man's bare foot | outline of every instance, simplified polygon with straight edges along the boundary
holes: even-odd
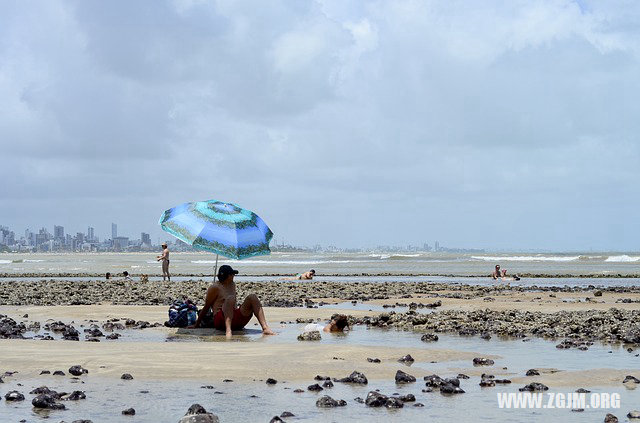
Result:
[[[263,334],[266,335],[276,335],[275,331],[274,333],[270,328],[267,328],[263,329]]]
[[[232,332],[231,330],[227,330],[226,333],[226,338],[231,338],[232,336]]]

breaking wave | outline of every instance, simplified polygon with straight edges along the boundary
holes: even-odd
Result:
[[[536,262],[534,261],[546,262],[567,262],[579,260],[582,256],[472,256],[471,259],[476,260],[495,262],[504,261],[518,261],[525,262],[529,261]]]
[[[605,259],[605,262],[617,262],[621,263],[630,262],[635,262],[640,261],[640,256],[633,256],[624,255],[621,255],[617,256],[611,256],[606,258],[608,259]]]

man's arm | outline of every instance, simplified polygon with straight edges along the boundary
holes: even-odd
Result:
[[[211,286],[207,291],[205,299],[205,303],[203,307],[198,314],[198,317],[194,326],[196,328],[200,326],[202,320],[207,313],[209,309],[213,306],[218,296],[218,288],[215,286]]]

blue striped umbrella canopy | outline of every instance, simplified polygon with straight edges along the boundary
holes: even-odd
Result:
[[[230,258],[238,260],[259,255],[270,254],[269,243],[273,236],[272,231],[258,215],[235,204],[213,200],[197,202],[185,203],[165,211],[160,218],[159,223],[163,230],[197,249],[208,251]]]

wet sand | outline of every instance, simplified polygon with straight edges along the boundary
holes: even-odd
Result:
[[[355,370],[366,374],[370,385],[356,389],[341,385],[326,393],[339,392],[355,408],[352,397],[380,387],[389,395],[394,391],[415,393],[419,401],[429,402],[437,416],[447,415],[448,396],[424,393],[424,377],[435,373],[450,378],[462,373],[471,379],[460,379],[471,404],[496,421],[504,416],[495,410],[495,392],[512,392],[532,382],[544,383],[551,391],[568,392],[581,388],[624,393],[626,409],[639,400],[640,390],[622,382],[627,375],[640,376],[640,344],[609,343],[622,331],[634,336],[640,304],[640,290],[633,288],[563,288],[546,289],[500,286],[485,287],[414,283],[381,284],[293,283],[239,283],[241,293],[256,290],[265,303],[287,305],[264,307],[269,324],[279,335],[264,338],[254,317],[244,332],[235,333],[231,340],[210,329],[189,330],[160,327],[121,330],[131,337],[90,343],[83,330],[118,318],[161,324],[167,319],[167,302],[182,290],[192,299],[207,286],[204,282],[171,284],[169,295],[156,283],[30,283],[0,287],[0,313],[26,325],[58,321],[75,326],[80,332],[80,341],[23,339],[0,339],[3,370],[19,372],[9,377],[10,386],[38,386],[43,383],[56,385],[56,379],[42,379],[41,370],[64,370],[78,364],[90,371],[84,379],[91,384],[93,397],[104,385],[105,393],[119,389],[122,374],[131,373],[137,382],[156,390],[156,396],[173,395],[167,386],[192,383],[196,387],[233,379],[236,392],[226,388],[228,409],[221,404],[216,405],[221,415],[242,406],[246,398],[238,392],[248,389],[260,396],[267,395],[265,380],[274,377],[285,389],[306,388],[319,375],[343,378]],[[356,323],[352,333],[345,336],[324,334],[322,342],[295,340],[305,321],[327,321],[333,313],[345,313]],[[319,421],[312,391],[296,394],[286,390],[277,398],[279,408],[291,401],[314,421]],[[479,388],[481,374],[491,374],[513,383],[493,388]],[[395,385],[394,377],[399,369],[415,376],[419,381],[408,386]],[[575,336],[548,339],[549,328],[558,328],[558,333],[574,324]],[[151,415],[154,411],[134,392],[129,401]],[[410,421],[423,420],[412,407],[399,413]],[[539,376],[524,376],[529,368],[543,362],[556,368],[538,367]],[[421,334],[435,332],[442,338],[436,342],[420,342]],[[352,408],[346,413],[337,409],[330,420],[361,413]],[[523,411],[515,417],[503,417],[510,421],[528,421],[530,411]],[[554,346],[565,338],[577,344],[562,351]],[[493,365],[477,366],[472,363],[478,357],[495,360]],[[171,412],[190,406],[189,398],[199,395],[185,393],[184,405],[175,405]],[[521,330],[507,341],[500,328]],[[415,361],[411,367],[397,361],[409,353]],[[113,416],[103,403],[97,416]],[[559,358],[556,362],[538,359],[545,355]],[[377,415],[372,421],[384,421],[386,415]],[[380,358],[380,363],[368,362],[368,358]],[[567,421],[580,421],[572,414]],[[76,409],[91,410],[90,404]],[[584,345],[587,352],[574,347]],[[590,416],[601,415],[595,409]]]

